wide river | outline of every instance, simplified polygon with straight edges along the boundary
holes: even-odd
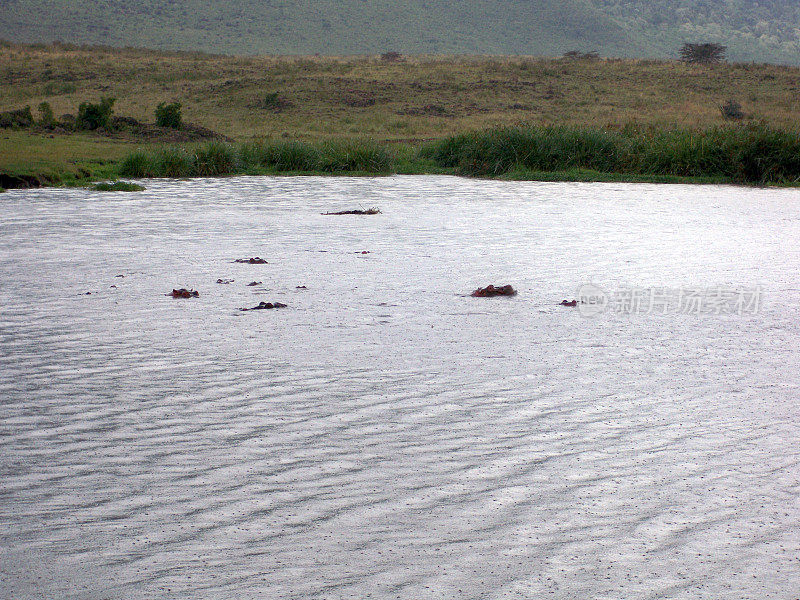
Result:
[[[0,194],[0,598],[7,599],[535,599],[796,599],[800,582],[800,191],[711,186],[490,182],[443,177],[329,178],[241,178],[148,182],[142,194],[53,189]],[[520,292],[514,297],[472,298],[469,292],[489,284],[511,284]],[[322,212],[374,207],[382,214],[329,216]],[[200,298],[174,299],[164,294],[181,287],[198,289]],[[261,302],[285,302],[287,308],[241,312]],[[233,263],[256,255],[269,261],[262,265]],[[559,306],[589,290],[586,304]]]

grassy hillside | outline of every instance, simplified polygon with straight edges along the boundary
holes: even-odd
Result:
[[[102,44],[245,55],[265,54],[340,55],[396,51],[412,54],[477,54],[558,56],[569,50],[597,51],[604,56],[671,58],[683,42],[716,42],[729,45],[732,60],[800,64],[800,5],[789,0],[667,0],[656,2],[637,0],[398,0],[394,2],[367,2],[363,0],[310,0],[302,3],[285,0],[185,0],[102,0],[80,3],[69,0],[3,0],[0,4],[0,38],[22,43],[61,41],[80,44]]]
[[[326,57],[283,58],[215,56],[200,54],[55,46],[0,45],[0,112],[31,105],[35,116],[39,102],[50,102],[56,116],[77,113],[79,103],[115,96],[114,113],[153,123],[155,107],[162,101],[181,101],[185,120],[243,142],[265,138],[316,141],[349,137],[366,137],[394,143],[415,143],[471,130],[518,124],[588,126],[616,129],[628,124],[695,129],[725,124],[718,106],[730,98],[742,104],[746,122],[763,121],[777,128],[795,128],[800,114],[800,68],[764,65],[730,64],[704,66],[665,61],[462,57],[409,57],[399,62],[386,62],[377,57],[344,58]],[[107,161],[121,157],[129,148],[154,142],[119,132],[99,134],[34,133],[0,128],[0,169],[59,170],[75,173],[82,167],[95,172]]]
[[[316,0],[308,2],[291,2],[287,0],[189,0],[183,3],[166,0],[102,0],[82,4],[69,0],[7,0],[0,4],[0,37],[19,42],[63,40],[67,42],[201,51],[232,54],[310,54],[339,55],[398,51],[406,53],[465,53],[559,55],[568,50],[602,48],[613,54],[643,50],[622,28],[584,0],[476,0],[454,2],[447,0],[368,2],[361,0]]]
[[[741,64],[702,66],[663,61],[540,59],[536,58],[410,57],[400,62],[384,62],[378,57],[342,58],[311,57],[299,58],[233,57],[94,48],[10,46],[0,47],[0,112],[48,101],[56,114],[75,113],[80,102],[107,96],[117,97],[114,113],[152,121],[154,108],[160,101],[182,101],[185,119],[237,139],[284,135],[298,139],[360,135],[392,140],[431,138],[475,128],[517,123],[613,125],[631,123],[701,126],[723,123],[718,106],[733,97],[752,119],[764,119],[775,126],[794,126],[800,113],[800,68]]]

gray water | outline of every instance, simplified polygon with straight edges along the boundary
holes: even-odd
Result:
[[[800,286],[800,191],[724,187],[469,181],[443,177],[398,177],[377,179],[271,178],[146,182],[147,192],[130,194],[51,189],[7,192],[0,201],[0,597],[9,599],[272,598],[796,598],[800,583],[800,417],[798,361]],[[605,289],[761,289],[764,302],[746,311],[606,311],[588,319],[583,309],[558,306],[588,282]],[[514,298],[471,298],[471,290],[489,284],[511,284],[520,292]],[[373,216],[322,216],[320,212],[375,206],[383,212]],[[198,289],[198,299],[174,299],[164,294],[179,286]],[[286,303],[286,309],[240,312],[261,301]],[[267,265],[233,264],[234,258],[265,257]]]

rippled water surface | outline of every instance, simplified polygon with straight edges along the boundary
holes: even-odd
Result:
[[[796,598],[800,583],[800,360],[800,191],[684,186],[483,182],[441,177],[400,177],[383,179],[271,178],[147,182],[147,192],[131,194],[62,190],[10,191],[0,199],[0,595],[7,599],[260,598]],[[592,319],[557,304],[589,281],[602,286],[763,288],[762,308],[747,314],[602,314]],[[470,298],[468,292],[488,283],[515,285],[515,298]],[[322,216],[323,211],[380,206],[376,216]],[[195,287],[200,298],[180,301],[164,295],[175,287]],[[285,310],[239,312],[262,301],[283,301]],[[266,257],[268,265],[233,264],[235,257]]]

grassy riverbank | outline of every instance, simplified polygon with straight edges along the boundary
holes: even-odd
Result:
[[[164,145],[170,135],[137,134],[135,130],[74,131],[0,128],[0,186],[9,187],[15,177],[46,184],[71,185],[133,173],[179,173],[183,176],[215,172],[423,173],[436,172],[513,178],[664,181],[687,177],[697,181],[790,182],[796,180],[786,150],[792,148],[800,101],[800,68],[744,64],[692,65],[668,61],[515,57],[403,57],[389,62],[378,57],[236,57],[58,45],[0,44],[0,113],[48,102],[57,119],[77,113],[80,103],[115,97],[114,115],[152,124],[158,103],[180,101],[184,119],[236,142],[225,146],[220,166],[205,156],[204,144]],[[738,122],[725,121],[718,107],[731,98],[741,103],[742,117]],[[716,142],[739,153],[730,161],[710,148]],[[755,173],[747,166],[746,145],[756,160]],[[548,137],[549,151],[538,154],[542,137]],[[139,157],[139,171],[127,159],[131,153]]]
[[[235,145],[216,142],[189,147],[168,147],[132,152],[119,163],[118,175],[125,177],[187,177],[274,173],[375,174],[402,173],[449,173],[468,176],[550,180],[694,182],[795,185],[800,181],[800,134],[760,126],[713,128],[695,131],[687,130],[626,127],[616,130],[568,127],[530,127],[506,128],[461,134],[416,147],[383,145],[370,141],[337,141],[318,143],[290,141],[273,141]]]
[[[500,176],[513,173],[519,178],[526,172],[569,172],[577,169],[636,178],[661,177],[709,178],[747,184],[794,184],[800,181],[800,132],[779,130],[763,125],[743,127],[721,127],[699,130],[624,127],[617,130],[588,128],[548,127],[507,128],[457,135],[423,146],[420,151],[420,157],[432,159],[438,166],[454,168],[458,174],[472,176]]]

